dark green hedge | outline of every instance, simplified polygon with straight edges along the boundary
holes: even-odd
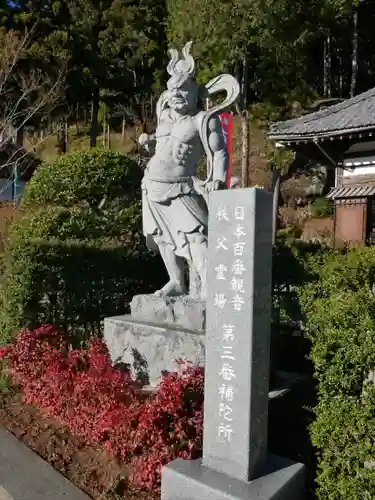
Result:
[[[26,327],[32,327],[45,323],[54,323],[62,326],[67,330],[76,334],[77,343],[86,340],[88,336],[102,333],[102,319],[107,316],[123,314],[127,312],[129,302],[135,293],[149,293],[162,283],[164,275],[160,274],[161,266],[155,265],[155,257],[148,253],[136,254],[125,246],[110,240],[90,241],[69,240],[65,241],[53,240],[30,239],[26,242],[16,244],[8,251],[6,264],[9,273],[6,278],[6,292],[2,306],[1,343],[8,341],[17,330]]]
[[[279,238],[273,250],[273,299],[274,323],[280,327],[284,324],[294,324],[302,321],[303,317],[298,291],[301,286],[308,283],[315,282],[318,278],[316,264],[323,262],[332,249],[327,247],[323,247],[319,244],[300,242],[289,243],[287,238]]]
[[[108,151],[93,150],[86,152],[63,155],[53,162],[42,166],[38,169],[27,188],[21,207],[21,217],[12,224],[4,257],[4,273],[1,286],[0,307],[0,344],[9,341],[20,328],[47,323],[56,323],[75,333],[78,344],[90,335],[101,333],[103,317],[127,313],[129,302],[134,294],[151,292],[163,285],[166,279],[164,267],[159,256],[153,255],[147,250],[141,230],[141,215],[140,186],[142,173],[137,163],[126,156]]]
[[[338,250],[300,243],[291,245],[284,241],[278,241],[274,251],[273,273],[274,277],[274,320],[278,325],[299,320],[311,343],[311,359],[313,363],[317,385],[318,403],[315,409],[316,418],[310,430],[312,443],[319,451],[318,469],[316,475],[316,498],[323,500],[369,500],[375,498],[375,385],[364,382],[370,372],[375,371],[375,248]]]
[[[314,364],[318,393],[318,404],[316,408],[316,419],[311,428],[312,442],[320,451],[317,479],[317,498],[327,500],[354,500],[375,498],[375,389],[373,384],[366,385],[365,381],[369,373],[375,369],[375,248],[367,248],[340,252],[328,251],[324,259],[309,259],[310,276],[314,278],[302,284],[298,290],[301,309],[307,331],[312,343],[311,358]],[[366,466],[373,461],[372,468]]]

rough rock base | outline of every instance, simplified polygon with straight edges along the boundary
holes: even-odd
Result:
[[[161,379],[163,374],[182,370],[183,366],[175,362],[180,359],[202,366],[204,365],[204,332],[193,331],[166,324],[155,324],[150,322],[140,321],[129,315],[104,318],[104,340],[107,345],[113,364],[126,364],[135,379],[140,381],[151,389],[157,386]]]
[[[135,295],[130,305],[131,309],[131,315],[133,319],[157,324],[161,323],[176,326],[190,330],[205,331],[206,308],[206,304],[200,300],[194,299],[189,296],[169,297],[160,297],[153,295]]]

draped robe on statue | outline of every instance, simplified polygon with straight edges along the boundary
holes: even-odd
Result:
[[[169,122],[167,113],[167,125],[160,124],[155,135],[160,136],[161,144],[157,145],[155,156],[151,159],[145,172],[142,184],[143,198],[143,231],[149,249],[156,251],[161,243],[171,246],[176,255],[191,261],[189,241],[193,238],[197,242],[207,240],[208,211],[206,203],[202,195],[197,193],[195,187],[198,180],[195,176],[195,166],[201,154],[200,137],[195,118],[191,117],[176,123]],[[186,176],[178,176],[184,172]]]

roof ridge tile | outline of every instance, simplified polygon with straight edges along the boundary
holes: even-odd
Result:
[[[352,98],[320,110],[288,120],[275,122],[271,124],[268,131],[268,135],[302,135],[318,133],[324,131],[331,132],[341,130],[339,123],[342,122],[342,129],[349,129],[346,122],[350,119],[354,122],[356,117],[360,122],[355,124],[355,128],[365,127],[371,125],[375,126],[375,87]],[[314,129],[314,123],[321,121],[330,121],[333,115],[337,116],[337,114],[342,114],[342,120],[335,120],[336,127],[325,129],[322,124]],[[349,117],[347,111],[351,108],[357,109],[358,113],[352,113]],[[373,111],[373,116],[369,122],[368,117]],[[366,108],[361,104],[367,102]]]

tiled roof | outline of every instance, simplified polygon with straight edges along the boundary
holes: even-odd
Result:
[[[366,185],[364,186],[337,187],[332,188],[325,198],[331,199],[342,198],[363,197],[372,196],[375,194],[375,185]]]
[[[282,141],[291,141],[301,139],[311,139],[321,137],[327,137],[351,132],[362,131],[366,131],[370,129],[375,129],[375,88],[374,88],[355,97],[313,113],[308,114],[295,119],[280,122],[276,122],[271,124],[267,134],[270,138]]]

